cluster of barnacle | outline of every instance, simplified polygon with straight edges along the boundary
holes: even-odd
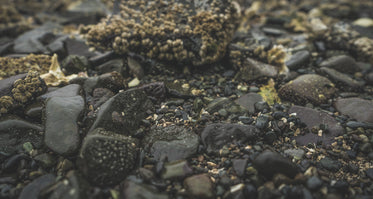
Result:
[[[14,4],[8,3],[10,4],[5,3],[7,4],[0,5],[0,35],[4,35],[9,36],[17,35],[29,29],[30,28],[30,24],[18,11],[15,7]]]
[[[21,106],[26,104],[31,101],[37,96],[44,93],[45,92],[47,88],[44,81],[39,77],[39,73],[35,71],[29,71],[25,78],[21,79],[17,79],[13,84],[13,88],[12,88],[10,96],[6,95],[1,97],[0,100],[0,115],[3,114],[8,113],[14,106],[19,105]]]
[[[1,79],[19,74],[28,72],[29,70],[33,70],[38,72],[42,74],[47,73],[51,64],[51,56],[47,55],[38,55],[30,54],[30,55],[20,58],[0,57],[0,79]]]
[[[190,63],[194,65],[200,65],[214,62],[224,56],[226,48],[231,39],[236,28],[239,15],[237,8],[230,0],[188,1],[174,0],[165,1],[161,0],[154,0],[150,1],[140,0],[128,0],[121,2],[120,6],[121,10],[119,14],[109,17],[104,21],[99,24],[82,28],[81,33],[86,35],[88,44],[100,49],[107,50],[113,50],[119,54],[124,54],[128,52],[133,52],[149,58],[156,59],[161,61]],[[202,5],[194,5],[199,3]]]

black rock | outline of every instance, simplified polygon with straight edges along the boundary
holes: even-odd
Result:
[[[120,198],[123,199],[131,198],[132,199],[141,199],[145,198],[160,199],[167,199],[170,197],[166,194],[160,193],[155,187],[148,185],[144,184],[140,184],[127,180],[126,180],[121,188]]]
[[[315,176],[310,177],[307,181],[307,186],[310,190],[314,191],[318,189],[322,186],[323,183],[322,180],[321,180],[317,177]]]
[[[255,112],[255,107],[254,105],[258,102],[263,102],[263,100],[262,96],[256,93],[249,93],[240,97],[236,100],[234,101],[238,104],[246,108],[250,114],[256,113]]]
[[[248,160],[246,159],[234,159],[232,160],[233,166],[233,168],[237,176],[242,177],[245,173],[246,168],[247,166]]]
[[[256,157],[253,163],[254,166],[260,173],[268,178],[271,178],[274,174],[279,173],[283,174],[291,178],[295,177],[295,175],[299,173],[298,168],[295,164],[294,164],[288,159],[275,152],[268,151],[264,151]]]
[[[320,162],[322,167],[326,169],[334,172],[338,171],[341,167],[341,163],[339,161],[333,160],[327,157],[326,157],[320,160]]]
[[[98,72],[98,74],[102,74],[111,72],[115,71],[121,74],[123,74],[124,70],[124,64],[123,59],[115,59],[108,61],[96,67],[96,69]]]
[[[357,89],[361,89],[364,85],[365,83],[361,81],[358,81],[352,78],[347,75],[337,71],[337,70],[330,68],[325,67],[321,67],[320,70],[320,72],[330,78],[340,89],[350,91],[356,91]]]
[[[257,128],[261,129],[261,130],[266,128],[268,126],[269,122],[269,117],[266,115],[259,115],[261,116],[257,117],[255,125]]]
[[[44,101],[45,101],[50,98],[55,97],[72,97],[77,96],[81,94],[81,86],[77,84],[72,84],[65,86],[52,91],[38,97],[39,100]]]
[[[89,63],[87,58],[83,56],[73,55],[69,55],[62,61],[61,68],[65,75],[69,75],[74,74],[85,71],[89,68]]]
[[[340,56],[335,56],[328,59],[324,61],[320,64],[320,67],[325,67],[333,69],[343,73],[353,74],[360,71],[360,69],[354,58],[351,57],[346,55],[338,55]]]
[[[339,112],[352,118],[355,119],[360,122],[373,123],[373,103],[371,100],[367,100],[359,98],[346,98],[344,99],[339,99],[335,102],[334,106]]]
[[[40,198],[39,193],[45,188],[49,186],[55,182],[55,176],[52,174],[46,174],[34,180],[26,186],[23,189],[19,197],[19,199],[36,199]]]
[[[292,55],[290,59],[285,63],[288,68],[292,70],[296,70],[303,67],[307,63],[310,58],[310,55],[309,51],[305,50],[301,50],[303,51],[299,51]]]
[[[205,127],[201,134],[201,138],[204,145],[207,149],[207,153],[216,153],[225,145],[233,143],[239,143],[254,142],[257,138],[259,131],[255,126],[249,125],[228,124],[220,123],[212,124]]]
[[[369,177],[372,181],[373,179],[373,168],[370,168],[365,171],[365,172],[368,178]]]

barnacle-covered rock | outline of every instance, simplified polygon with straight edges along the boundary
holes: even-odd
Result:
[[[89,133],[83,142],[80,154],[80,157],[82,161],[81,169],[85,175],[92,183],[105,186],[120,183],[134,167],[137,156],[138,139],[137,139],[114,133],[110,131],[106,131],[99,128]]]
[[[190,63],[194,65],[200,65],[215,62],[224,56],[227,45],[230,41],[236,28],[239,15],[237,5],[230,0],[198,0],[194,1],[172,0],[153,0],[149,1],[141,0],[129,0],[127,1],[121,1],[119,14],[108,17],[106,20],[96,25],[82,28],[81,33],[85,34],[89,44],[95,47],[106,50],[113,50],[117,53],[122,54],[129,52],[134,52],[146,57],[168,62],[181,62]]]
[[[25,79],[19,79],[15,81],[13,85],[12,94],[13,98],[17,103],[24,104],[45,92],[47,88],[44,81],[39,77],[39,73],[34,71],[30,71],[27,75]]]
[[[30,22],[19,13],[12,3],[8,2],[0,5],[0,36],[9,36],[14,37],[12,36],[18,35],[31,28]]]
[[[9,96],[4,96],[0,97],[0,115],[3,114],[8,113],[9,109],[13,106],[14,102],[13,98]]]
[[[19,58],[4,57],[0,57],[0,79],[1,79],[19,74],[24,73],[26,73],[31,70],[35,71],[41,73],[39,74],[47,73],[52,62],[51,61],[51,56],[47,55],[37,55],[31,54],[27,56]]]

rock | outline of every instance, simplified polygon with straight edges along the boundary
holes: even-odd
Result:
[[[94,108],[95,109],[102,105],[103,104],[107,101],[112,97],[114,96],[114,94],[111,90],[104,88],[95,88],[93,92],[92,97],[89,102],[89,104],[93,106]]]
[[[225,109],[227,112],[232,113],[242,113],[247,111],[245,108],[237,104],[228,98],[224,97],[220,97],[222,98],[217,98],[215,99],[207,105],[206,111],[210,113],[211,114],[217,112],[222,109]]]
[[[19,199],[36,199],[40,198],[39,193],[44,189],[51,185],[55,182],[55,176],[52,174],[46,174],[42,176],[41,176],[34,180],[23,188],[23,189],[19,196]]]
[[[62,12],[64,17],[68,18],[68,23],[79,24],[94,24],[98,22],[100,18],[101,18],[109,14],[109,11],[106,7],[101,1],[91,0],[83,0],[69,5],[66,10],[66,11]]]
[[[322,180],[321,180],[317,177],[315,176],[313,176],[309,178],[306,183],[307,186],[310,190],[315,191],[319,189],[322,185],[323,184]]]
[[[25,78],[27,74],[26,72],[25,74],[21,74],[9,77],[10,78],[2,79],[0,81],[0,97],[7,95],[9,96],[11,95],[11,91],[13,87],[13,84],[16,80]]]
[[[25,108],[24,114],[28,117],[32,119],[34,121],[38,123],[42,123],[41,120],[42,120],[42,116],[44,108],[44,104],[39,102],[36,102],[26,107]]]
[[[268,178],[270,178],[275,174],[280,173],[285,175],[291,178],[295,177],[295,175],[299,173],[297,166],[290,161],[290,160],[275,152],[267,151],[263,152],[257,156],[253,162],[254,167],[263,175]]]
[[[60,181],[56,183],[48,189],[44,191],[45,196],[39,197],[41,198],[58,199],[72,199],[89,198],[88,195],[90,189],[89,188],[90,185],[88,183],[78,171],[72,170],[66,174],[66,178],[65,178]]]
[[[48,53],[48,49],[44,46],[47,41],[50,40],[55,37],[54,33],[52,32],[62,27],[57,24],[53,23],[46,23],[44,25],[24,33],[18,37],[17,38],[14,42],[13,52],[21,54],[40,53]]]
[[[193,169],[189,166],[187,161],[185,160],[179,160],[171,162],[165,164],[164,167],[164,171],[162,174],[162,179],[176,179],[174,178],[180,179],[185,177],[193,173]]]
[[[201,134],[201,138],[203,143],[207,148],[207,153],[218,153],[221,148],[225,145],[227,145],[235,143],[239,143],[254,142],[257,138],[259,131],[255,126],[249,125],[229,124],[219,123],[207,125]]]
[[[87,58],[83,56],[73,55],[69,55],[62,61],[61,68],[65,75],[77,74],[77,73],[85,71],[89,68],[89,63]]]
[[[271,65],[260,62],[250,58],[246,58],[244,63],[242,65],[238,74],[237,73],[237,78],[241,79],[243,81],[250,81],[266,77],[273,77],[271,78],[277,77],[279,68]]]
[[[366,129],[373,129],[373,123],[355,122],[357,121],[348,121],[346,124],[346,126],[352,128],[352,129],[356,129],[360,127]]]
[[[57,153],[61,155],[68,155],[72,154],[77,151],[80,143],[80,139],[78,121],[79,117],[84,109],[85,105],[84,99],[80,96],[73,97],[53,97],[48,100],[46,106],[46,111],[45,134],[44,141],[47,146],[52,150]]]
[[[233,168],[235,172],[238,177],[242,177],[244,176],[248,161],[247,159],[234,159],[232,160],[233,166]]]
[[[205,174],[198,174],[200,175],[196,175],[186,178],[184,181],[184,186],[186,190],[187,195],[191,198],[198,198],[205,199],[214,198],[214,185],[209,176]]]
[[[285,99],[295,103],[295,104],[299,104],[303,105],[307,103],[311,103],[317,105],[326,103],[328,99],[332,98],[336,91],[334,84],[324,77],[318,75],[312,74],[308,74],[306,75],[302,75],[298,77],[294,80],[289,82],[283,86],[279,90],[279,96],[283,99]]]
[[[171,161],[185,159],[195,154],[197,151],[199,143],[198,135],[197,135],[190,129],[180,126],[171,125],[166,127],[153,127],[145,136],[142,143],[144,147],[155,159],[159,160],[162,156],[166,156],[170,162]]]
[[[129,198],[134,199],[142,199],[146,198],[159,199],[167,199],[170,197],[166,194],[160,193],[155,187],[148,185],[144,184],[140,184],[127,180],[123,183],[123,184],[120,196],[121,199],[125,199]]]
[[[39,100],[44,101],[45,101],[50,98],[55,97],[73,97],[77,96],[81,94],[81,86],[77,84],[71,84],[66,86],[65,86],[56,90],[47,93],[38,97]]]
[[[265,115],[261,115],[257,117],[255,125],[257,128],[262,130],[263,129],[267,128],[269,123],[269,116]]]
[[[54,156],[50,154],[46,153],[44,153],[37,155],[34,159],[44,168],[48,169],[52,167],[56,162],[56,160]]]
[[[360,98],[347,98],[343,99],[337,99],[335,103],[334,102],[334,107],[342,114],[347,115],[352,118],[357,120],[358,121],[362,122],[373,123],[373,101],[369,100],[365,100]]]
[[[152,104],[143,91],[138,89],[131,89],[124,92],[120,92],[110,99],[103,104],[97,114],[97,117],[95,121],[90,130],[91,131],[97,128],[103,128],[106,130],[125,135],[131,135],[136,131],[140,124],[142,119],[144,119],[146,115],[146,111],[152,108]]]
[[[308,62],[311,56],[309,51],[305,50],[301,50],[303,51],[299,51],[292,55],[290,59],[285,63],[287,67],[291,70],[296,70],[300,68],[303,68]]]
[[[81,40],[73,39],[69,38],[65,40],[65,47],[68,55],[74,55],[83,56],[89,58],[95,56],[96,54],[90,51],[89,52],[89,48],[85,43],[85,41]]]
[[[332,80],[337,86],[343,90],[347,90],[356,91],[357,89],[361,89],[364,85],[366,83],[359,81],[355,80],[347,75],[330,68],[322,67],[320,68],[320,72],[324,74]]]
[[[298,118],[307,125],[309,132],[305,132],[305,134],[296,136],[295,139],[298,144],[305,145],[309,143],[315,143],[313,144],[321,143],[325,146],[329,146],[333,142],[335,137],[343,134],[344,130],[342,126],[333,117],[328,114],[324,112],[315,110],[310,108],[298,106],[293,106],[289,109],[289,113],[295,113]],[[314,127],[319,128],[321,124],[326,127],[326,131],[323,131],[322,136],[312,133],[311,130]]]
[[[325,67],[333,69],[338,71],[342,73],[353,74],[360,71],[360,68],[356,62],[355,59],[349,56],[345,55],[338,55],[340,56],[335,56],[328,59],[324,61],[320,64],[320,67]]]
[[[250,114],[256,113],[255,112],[255,106],[254,108],[255,103],[262,101],[264,101],[263,100],[262,96],[256,93],[248,93],[238,98],[235,102],[236,103],[247,109]]]
[[[372,181],[373,179],[373,168],[370,168],[365,171],[365,172],[368,178],[369,177]]]
[[[47,45],[46,46],[47,50],[53,54],[55,54],[56,53],[60,59],[65,57],[67,54],[64,44],[64,41],[69,37],[65,35],[59,37]]]
[[[42,136],[43,129],[41,126],[30,123],[21,119],[16,118],[12,117],[1,118],[0,125],[0,151],[11,154],[17,151],[22,149],[24,143],[29,142],[33,145],[34,148],[40,148],[42,145],[43,134]]]
[[[93,183],[99,185],[111,185],[116,184],[122,181],[134,167],[137,156],[138,139],[137,139],[118,134],[98,128],[90,132],[83,141],[79,156],[81,160],[81,169],[87,178]]]
[[[115,59],[108,61],[96,67],[96,69],[98,72],[98,74],[102,74],[111,72],[115,71],[121,74],[123,74],[124,70],[124,64],[122,59]]]
[[[334,160],[330,159],[332,158],[326,157],[320,160],[320,162],[321,166],[326,169],[330,171],[337,172],[342,166],[340,162],[336,160]]]

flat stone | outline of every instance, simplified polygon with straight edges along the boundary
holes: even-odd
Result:
[[[169,162],[164,165],[164,171],[162,174],[162,179],[179,179],[184,178],[184,177],[193,173],[193,169],[189,166],[187,161],[185,160],[176,160],[178,161]]]
[[[55,182],[55,176],[52,174],[47,174],[42,176],[41,176],[34,180],[23,188],[23,189],[19,196],[19,199],[36,199],[40,198],[39,193],[45,188],[46,188]]]
[[[321,143],[325,146],[329,146],[333,142],[335,137],[342,135],[344,132],[344,128],[330,115],[325,112],[315,110],[310,108],[298,106],[293,106],[289,109],[289,113],[296,113],[296,115],[302,122],[306,124],[309,131],[303,135],[299,135],[294,138],[298,144],[305,145],[309,143],[315,143],[313,144]],[[322,133],[322,136],[312,133],[311,130],[314,127],[320,127],[320,124],[327,126],[327,131]]]
[[[340,56],[335,56],[328,59],[324,61],[320,64],[320,67],[325,67],[333,69],[338,71],[342,73],[353,74],[360,71],[360,68],[356,62],[355,59],[349,56],[345,55],[338,55]]]
[[[222,98],[217,98],[215,99],[207,105],[206,110],[208,112],[211,114],[216,113],[214,112],[219,112],[219,110],[225,109],[226,112],[227,110],[227,114],[230,113],[243,113],[247,111],[244,107],[236,103],[230,99],[225,97],[220,97]]]
[[[209,176],[205,174],[198,174],[200,175],[196,175],[186,178],[184,181],[184,186],[186,190],[187,194],[190,198],[196,198],[207,199],[214,198],[214,185]]]
[[[105,186],[116,184],[125,179],[125,178],[135,165],[135,161],[137,157],[138,140],[137,139],[118,134],[98,128],[89,133],[85,138],[82,144],[79,157],[82,160],[80,168],[90,182],[98,185]]]
[[[258,79],[265,77],[277,77],[279,68],[271,65],[260,62],[250,58],[246,58],[245,61],[240,68],[240,70],[238,74],[237,75],[238,78],[244,81],[250,81]]]
[[[25,78],[27,74],[25,73],[26,74],[21,74],[9,77],[9,78],[4,79],[0,80],[0,97],[4,96],[5,95],[9,96],[11,95],[11,91],[13,88],[13,84],[16,80]]]
[[[254,166],[260,173],[268,178],[270,178],[275,174],[280,173],[285,175],[291,178],[295,177],[295,175],[299,173],[298,167],[288,159],[284,157],[278,153],[269,151],[264,151],[256,157],[253,163]]]
[[[336,94],[336,89],[333,83],[326,78],[318,75],[312,74],[308,74],[306,75],[302,75],[291,81],[286,84],[279,89],[279,96],[283,99],[289,100],[294,103],[303,105],[307,103],[311,103],[317,105],[326,103],[328,99],[332,98]]]
[[[126,180],[121,188],[121,192],[120,197],[121,199],[125,199],[129,198],[134,199],[143,199],[147,198],[158,199],[168,199],[169,197],[167,194],[161,193],[154,187],[149,185],[144,184],[140,184],[127,180]]]
[[[79,117],[84,109],[85,105],[84,100],[81,96],[76,96],[72,97],[53,97],[48,100],[46,106],[46,111],[45,134],[44,141],[46,145],[52,150],[57,153],[61,155],[69,155],[77,151],[80,141],[78,121]]]
[[[361,89],[364,85],[365,83],[361,81],[358,81],[352,78],[345,74],[331,68],[324,67],[320,67],[320,72],[324,74],[332,80],[339,88],[343,90],[347,90],[356,91],[356,89]]]
[[[98,74],[102,74],[110,72],[115,71],[121,74],[124,70],[124,64],[123,59],[114,59],[100,65],[96,67],[96,69],[98,72]]]
[[[24,143],[29,142],[33,145],[34,148],[41,148],[43,141],[43,137],[42,132],[45,130],[41,126],[34,124],[28,122],[21,119],[11,117],[2,118],[0,122],[0,151],[7,153],[13,153],[17,151],[22,149]]]
[[[321,166],[326,169],[334,172],[337,172],[342,166],[340,162],[336,160],[334,160],[328,157],[326,157],[320,160],[320,162]]]
[[[306,152],[302,149],[288,149],[284,151],[285,154],[297,160],[302,160],[305,153]]]
[[[259,131],[255,126],[249,125],[230,124],[218,123],[214,123],[216,124],[211,124],[205,127],[201,134],[201,138],[204,145],[208,149],[206,149],[208,153],[218,153],[221,148],[225,145],[233,144],[234,143],[238,143],[242,144],[248,142],[254,142],[257,138]]]
[[[337,99],[335,103],[334,102],[334,107],[342,114],[347,115],[352,118],[357,120],[358,121],[362,122],[373,123],[373,101],[369,100],[365,100],[360,98],[356,98],[355,97],[351,98],[345,98]]]
[[[83,56],[88,58],[92,57],[96,55],[94,52],[89,51],[89,47],[87,46],[83,40],[80,40],[68,38],[64,42],[66,50],[68,55],[76,55]]]
[[[50,98],[55,97],[74,97],[80,95],[82,91],[81,88],[81,86],[77,84],[70,84],[68,85],[63,87],[56,90],[54,90],[38,97],[39,100],[44,101],[45,101]]]
[[[256,93],[248,93],[238,98],[235,102],[240,105],[247,109],[250,114],[256,113],[255,112],[255,103],[262,101],[264,101],[263,100],[262,96]]]
[[[321,180],[317,177],[315,176],[310,177],[307,181],[306,184],[309,189],[313,191],[317,190],[321,187],[323,183],[322,180]]]
[[[233,166],[233,168],[237,176],[241,177],[244,176],[248,161],[247,159],[234,159],[232,160]]]
[[[128,135],[134,134],[140,124],[142,119],[144,119],[146,115],[146,111],[152,108],[152,104],[143,91],[138,89],[131,89],[124,92],[120,92],[110,99],[103,104],[97,114],[97,117],[95,121],[90,130],[91,131],[97,128],[103,128],[106,130],[112,131],[119,134]]]
[[[292,70],[296,70],[300,68],[301,68],[307,64],[311,56],[309,51],[307,50],[301,50],[303,51],[299,51],[292,55],[290,59],[285,63],[288,68]]]
[[[185,159],[193,155],[197,152],[199,141],[198,135],[196,134],[190,129],[180,126],[171,125],[166,127],[153,127],[146,135],[143,139],[143,143],[144,147],[155,159],[159,160],[162,156],[166,156],[170,162],[171,161]]]

